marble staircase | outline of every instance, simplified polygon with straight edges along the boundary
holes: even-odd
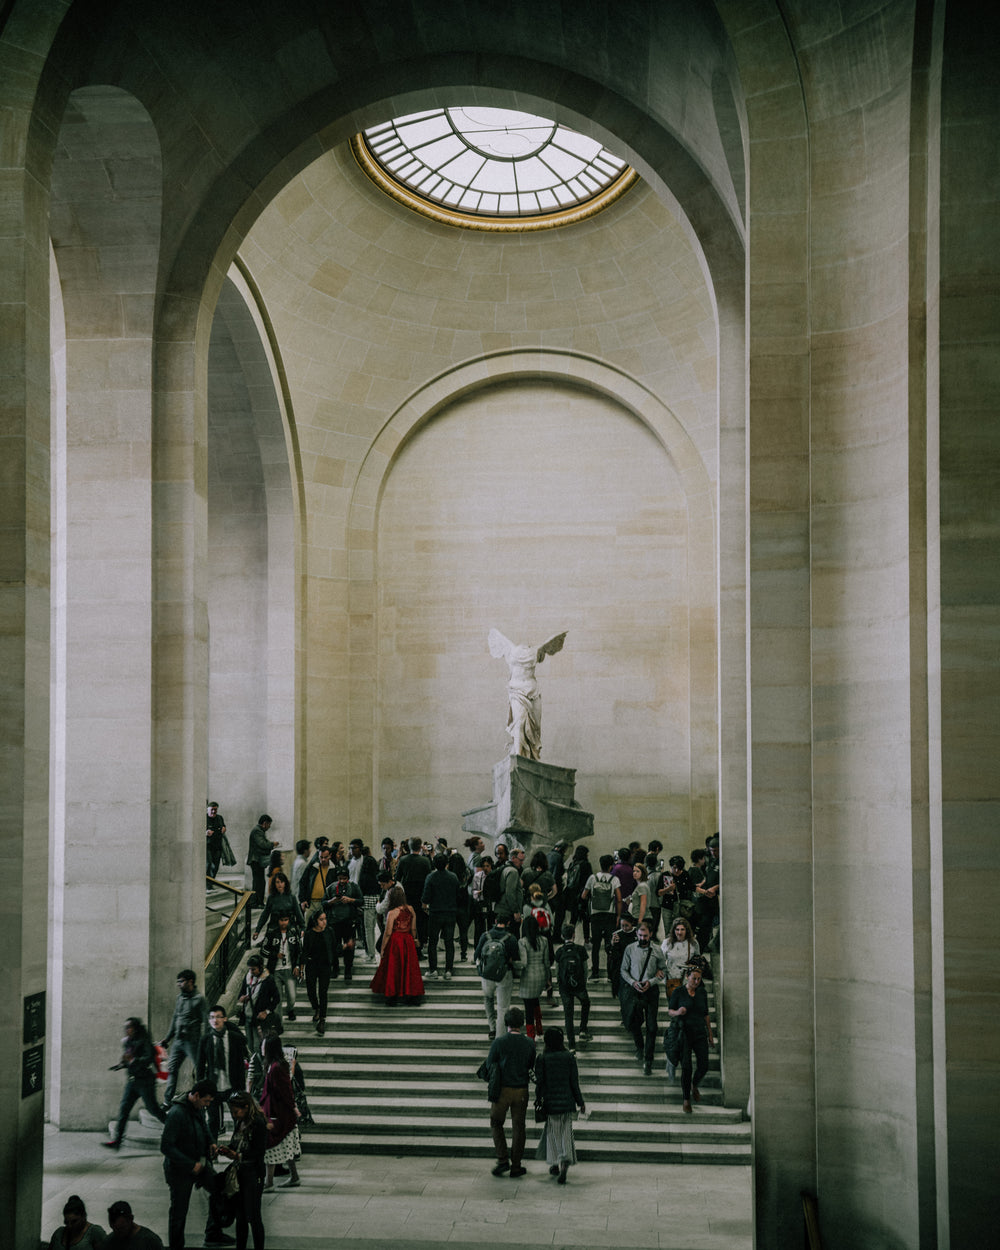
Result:
[[[297,1045],[315,1125],[302,1133],[305,1153],[492,1157],[485,1084],[475,1076],[489,1046],[479,980],[471,963],[457,963],[452,981],[426,979],[426,995],[422,1005],[387,1008],[367,987],[375,966],[359,958],[353,982],[332,981],[326,1035],[316,1036],[303,989],[297,1021],[286,1023],[285,1038]],[[591,984],[591,1042],[577,1049],[581,1083],[590,1116],[575,1123],[576,1144],[581,1161],[632,1161],[747,1165],[750,1160],[750,1126],[741,1109],[722,1106],[718,1054],[715,1050],[693,1116],[682,1112],[680,1085],[668,1083],[660,1038],[652,1077],[644,1076],[606,980]],[[552,1005],[542,1004],[543,1023],[563,1025],[558,993]],[[529,1115],[529,1144],[538,1139]],[[709,985],[711,1011],[715,1015],[714,993]]]

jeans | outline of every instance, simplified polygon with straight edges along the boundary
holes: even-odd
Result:
[[[254,1168],[240,1167],[239,1172],[240,1189],[234,1199],[236,1214],[235,1226],[236,1250],[246,1250],[248,1239],[248,1232],[252,1232],[255,1250],[263,1250],[265,1243],[265,1234],[261,1212],[263,1177]]]
[[[121,1140],[124,1136],[126,1125],[134,1105],[141,1098],[147,1110],[162,1123],[165,1119],[166,1111],[157,1103],[155,1091],[155,1076],[150,1072],[142,1076],[130,1076],[126,1082],[119,1107],[117,1127],[115,1133],[115,1140]]]
[[[378,897],[374,895],[364,895],[363,924],[363,933],[365,949],[370,959],[374,959],[376,952],[375,938],[376,908]]]
[[[296,979],[291,968],[277,968],[273,973],[281,998],[286,1004],[288,1011],[294,1012],[296,999]]]
[[[165,1178],[170,1192],[170,1201],[168,1219],[168,1250],[185,1250],[185,1228],[191,1194],[196,1179],[193,1174],[176,1168],[165,1160],[163,1165]]]
[[[681,1076],[682,1095],[684,1101],[690,1101],[692,1086],[699,1086],[707,1071],[709,1060],[709,1045],[707,1035],[703,1035],[690,1039],[686,1031],[682,1035]],[[692,1071],[692,1057],[695,1061],[693,1073]]]
[[[164,1091],[164,1104],[169,1104],[175,1094],[180,1070],[186,1056],[190,1060],[192,1067],[192,1080],[197,1069],[197,1055],[199,1044],[198,1040],[185,1040],[175,1036],[170,1046],[168,1058],[168,1077],[166,1087]]]
[[[518,1168],[521,1164],[525,1144],[526,1130],[526,1111],[528,1103],[528,1088],[502,1087],[497,1101],[491,1104],[490,1124],[498,1161],[505,1162],[509,1159],[512,1168]],[[511,1117],[511,1133],[512,1137],[509,1155],[504,1128],[504,1123],[509,1108]]]
[[[589,1022],[590,1006],[590,998],[588,993],[585,989],[578,992],[569,991],[560,987],[560,992],[563,1009],[566,1040],[568,1045],[571,1050],[575,1045],[574,1020],[574,1003],[578,999],[581,1005],[581,1016],[580,1027],[581,1031],[585,1031]]]
[[[437,950],[439,937],[443,938],[445,951],[445,970],[452,973],[454,965],[454,936],[456,917],[454,913],[439,913],[431,912],[428,916],[428,968],[431,973],[437,970]]]
[[[328,992],[331,974],[331,968],[328,964],[319,965],[312,963],[307,963],[305,977],[307,995],[314,1012],[320,1020],[325,1021],[327,1012]]]
[[[613,912],[605,913],[591,913],[590,921],[592,948],[591,953],[592,973],[595,978],[599,971],[601,947],[606,948],[609,937],[615,926],[615,916]]]
[[[502,981],[494,981],[480,978],[486,1014],[490,1031],[496,1033],[498,1017],[502,1023],[505,1014],[510,1005],[512,995],[513,979],[513,974],[509,969]]]

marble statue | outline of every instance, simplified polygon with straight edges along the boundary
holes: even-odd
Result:
[[[535,677],[535,666],[543,661],[546,655],[554,655],[562,649],[567,632],[560,633],[537,647],[513,643],[495,628],[489,631],[488,642],[491,656],[505,659],[509,669],[508,695],[509,703],[507,730],[511,740],[510,754],[523,756],[535,760],[540,760],[540,736],[541,698]]]

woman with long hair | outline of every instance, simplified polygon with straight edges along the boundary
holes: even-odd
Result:
[[[329,929],[325,911],[317,911],[313,916],[305,936],[302,955],[307,995],[313,1010],[312,1018],[318,1036],[324,1036],[328,1001],[328,992],[332,969],[332,935]]]
[[[572,1126],[573,1110],[585,1111],[585,1103],[580,1088],[577,1062],[575,1056],[565,1049],[563,1029],[552,1027],[544,1031],[544,1050],[535,1063],[536,1088],[534,1105],[544,1108],[546,1114],[545,1127],[536,1151],[536,1158],[545,1160],[549,1165],[549,1174],[556,1176],[558,1184],[566,1184],[568,1166],[577,1162]]]
[[[166,1117],[166,1109],[157,1102],[155,1089],[156,1083],[156,1059],[154,1045],[146,1027],[138,1017],[130,1017],[125,1021],[121,1060],[115,1067],[126,1071],[127,1077],[119,1109],[118,1120],[114,1136],[103,1145],[116,1150],[124,1137],[128,1121],[135,1103],[141,1098],[147,1110],[162,1123]]]
[[[667,1012],[672,1019],[679,1022],[680,1039],[679,1056],[675,1050],[667,1059],[674,1064],[680,1059],[682,1082],[682,1110],[688,1114],[692,1114],[692,1097],[695,1102],[701,1102],[699,1087],[708,1067],[709,1047],[714,1045],[707,995],[702,983],[702,971],[695,966],[685,970],[685,981],[672,993]]]
[[[293,893],[287,875],[279,869],[271,875],[265,906],[260,915],[254,931],[255,940],[266,929],[277,928],[279,919],[283,916],[288,916],[291,929],[302,930],[303,916],[300,903]]]
[[[267,1120],[262,1109],[250,1093],[239,1091],[231,1095],[228,1103],[234,1124],[234,1130],[228,1146],[219,1146],[219,1154],[232,1161],[226,1171],[223,1190],[235,1211],[235,1250],[246,1250],[249,1232],[253,1235],[254,1250],[265,1250],[265,1234],[261,1212],[262,1195],[266,1170],[265,1158],[268,1138]],[[233,1193],[233,1180],[236,1186]]]
[[[526,1034],[529,1039],[542,1039],[542,1021],[540,1007],[540,999],[543,991],[550,991],[552,987],[551,970],[551,950],[546,936],[540,932],[539,924],[534,915],[529,913],[522,921],[522,935],[518,944],[521,971],[519,989],[524,1005],[526,1021]]]
[[[290,1176],[280,1184],[282,1188],[298,1187],[300,1183],[295,1161],[301,1154],[298,1125],[298,1112],[296,1107],[289,1066],[284,1054],[280,1037],[270,1036],[265,1043],[263,1054],[265,1073],[261,1102],[261,1107],[267,1119],[267,1148],[264,1155],[266,1170],[265,1190],[273,1189],[274,1170],[278,1164],[285,1164]]]
[[[393,1006],[402,998],[418,1002],[422,1000],[425,990],[419,967],[419,957],[415,939],[416,927],[416,916],[413,908],[407,904],[405,892],[401,886],[394,886],[389,893],[389,910],[386,915],[382,939],[381,961],[369,985],[373,993],[385,996],[387,1006]]]
[[[689,965],[693,956],[700,953],[699,944],[695,938],[689,920],[678,916],[674,921],[669,932],[660,946],[667,961],[665,991],[668,998],[681,983],[684,968]]]
[[[72,1195],[67,1200],[63,1209],[63,1225],[55,1230],[49,1244],[50,1250],[61,1250],[65,1247],[79,1247],[85,1250],[103,1245],[107,1235],[100,1227],[89,1222],[84,1202],[78,1195]]]
[[[634,922],[637,926],[645,920],[650,901],[650,892],[646,868],[641,864],[635,864],[632,869],[632,876],[635,883],[633,891],[628,900],[628,906]]]

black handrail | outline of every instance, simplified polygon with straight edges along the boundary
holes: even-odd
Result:
[[[252,903],[255,893],[251,890],[242,890],[211,878],[206,878],[215,886],[226,890],[240,898],[230,917],[205,960],[203,981],[204,991],[209,1003],[220,1001],[237,966],[252,943]]]

